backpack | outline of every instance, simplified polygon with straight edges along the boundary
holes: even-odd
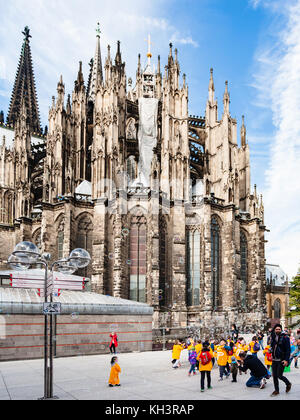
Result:
[[[227,350],[227,352],[228,356],[232,356],[234,353],[232,347],[231,350]]]
[[[260,349],[260,344],[256,342],[255,343],[253,349],[253,351],[259,351]]]
[[[201,363],[202,365],[206,365],[210,362],[212,358],[210,353],[206,351],[207,352],[202,352],[200,356]]]
[[[272,352],[271,354],[268,350],[268,352],[266,352],[266,357],[269,362],[272,362]]]

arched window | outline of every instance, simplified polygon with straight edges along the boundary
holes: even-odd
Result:
[[[131,221],[130,238],[130,300],[146,303],[146,274],[147,270],[146,251],[146,243],[147,235],[146,220],[144,216],[134,216]]]
[[[76,239],[74,248],[82,248],[88,251],[92,257],[92,238],[93,224],[92,220],[89,216],[85,215],[80,218],[78,222]],[[91,271],[91,263],[89,266],[83,269],[78,272],[78,275],[84,276],[88,276]]]
[[[81,122],[81,127],[80,144],[80,178],[83,179],[84,179],[84,155],[84,138],[85,130],[84,121]]]
[[[4,200],[3,198],[4,205],[2,209],[2,219],[5,224],[13,224],[13,200],[12,195],[10,191],[7,191],[4,195]]]
[[[41,233],[41,229],[38,229],[34,234],[32,240],[33,238],[33,242],[37,247],[40,252],[42,251],[42,242]]]
[[[127,172],[129,179],[129,183],[133,182],[137,177],[137,165],[134,156],[130,156],[127,160]]]
[[[187,306],[200,306],[200,243],[201,241],[200,236],[200,232],[197,230],[188,230],[186,244],[187,242],[187,289],[188,287],[187,296]]]
[[[63,253],[64,235],[64,219],[61,219],[60,223],[58,224],[58,228],[57,245],[57,251],[58,259],[62,259],[63,257]]]
[[[247,240],[246,236],[244,232],[240,232],[240,245],[241,267],[241,289],[240,294],[241,304],[244,309],[247,305],[246,294],[247,290],[248,278],[248,247]]]
[[[160,295],[160,306],[166,306],[168,302],[169,291],[168,291],[166,286],[169,286],[168,265],[168,237],[167,224],[165,219],[161,217],[160,222],[160,227],[159,232],[160,230],[159,247],[159,275],[160,273],[159,282],[159,289],[163,292]]]
[[[220,230],[220,226],[216,218],[217,217],[213,217],[211,223],[211,256],[212,278],[212,305],[215,310],[220,304],[219,293],[221,274],[221,251]]]
[[[280,299],[276,299],[274,303],[274,318],[277,319],[281,319],[281,303]]]

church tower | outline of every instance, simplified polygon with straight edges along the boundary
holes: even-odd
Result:
[[[21,114],[22,100],[24,101],[25,106],[28,118],[29,128],[32,133],[41,133],[41,129],[40,122],[38,105],[32,61],[30,43],[30,39],[31,37],[29,28],[26,26],[22,33],[25,37],[23,43],[18,67],[14,85],[7,119],[7,123],[14,125]]]

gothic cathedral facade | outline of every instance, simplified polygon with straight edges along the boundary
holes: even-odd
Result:
[[[103,68],[100,44],[100,29],[97,33],[95,57],[90,61],[90,74],[85,85],[81,62],[72,96],[65,97],[65,87],[61,76],[49,113],[49,124],[43,132],[40,126],[39,111],[31,58],[29,29],[25,27],[22,51],[7,119],[0,113],[0,258],[4,261],[17,243],[23,240],[33,241],[44,252],[49,252],[54,260],[67,257],[73,248],[86,248],[92,256],[92,264],[83,274],[90,278],[92,292],[150,304],[154,309],[153,327],[158,329],[164,321],[169,329],[197,325],[207,329],[234,323],[242,328],[261,327],[266,323],[265,239],[264,211],[262,199],[250,185],[250,155],[243,116],[240,140],[237,135],[237,122],[230,114],[230,95],[226,81],[223,102],[223,112],[220,119],[215,94],[213,71],[211,69],[205,117],[190,116],[188,107],[189,93],[185,75],[181,78],[177,52],[171,44],[167,64],[162,74],[159,56],[156,68],[151,64],[152,53],[148,50],[148,64],[143,69],[139,55],[135,84],[127,79],[119,41],[114,61],[109,46]]]

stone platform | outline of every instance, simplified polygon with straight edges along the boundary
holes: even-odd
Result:
[[[269,400],[273,389],[273,383],[271,378],[264,390],[246,388],[245,384],[250,374],[238,376],[238,383],[231,383],[231,378],[218,383],[218,368],[214,368],[212,374],[212,383],[213,389],[200,394],[200,377],[199,373],[194,377],[188,377],[187,351],[182,352],[183,367],[175,370],[171,366],[171,351],[164,352],[152,352],[119,354],[119,361],[122,371],[120,388],[108,388],[108,381],[110,370],[111,354],[91,356],[55,359],[54,364],[54,395],[64,400],[108,400],[112,401],[127,400],[169,400],[173,401],[180,400]],[[35,400],[43,396],[43,360],[0,362],[0,400]],[[300,370],[292,367],[291,372],[286,374],[293,385],[290,393],[286,395],[284,383],[280,383],[281,394],[275,399],[280,400],[299,400],[300,390]],[[262,361],[262,351],[259,356]]]

